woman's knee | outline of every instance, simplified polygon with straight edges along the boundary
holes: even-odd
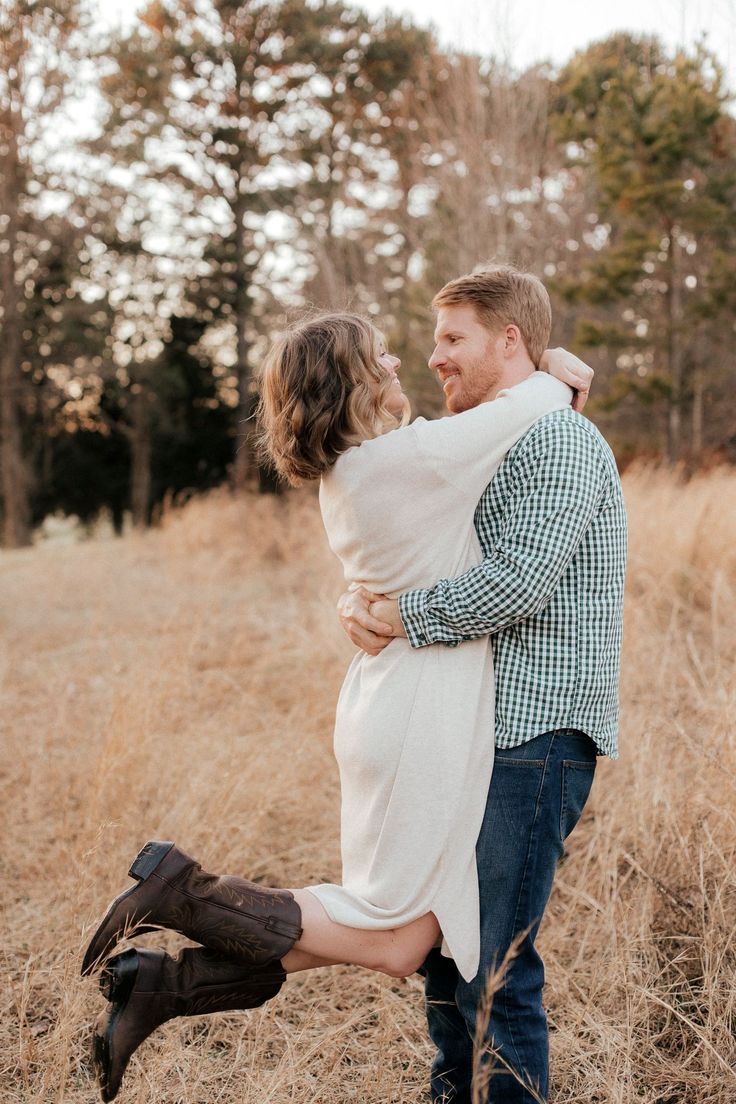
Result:
[[[430,947],[399,939],[390,947],[385,949],[378,969],[389,976],[395,978],[406,978],[417,972],[425,960]]]

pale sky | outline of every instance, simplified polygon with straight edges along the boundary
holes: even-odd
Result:
[[[736,76],[736,0],[615,0],[610,4],[592,0],[435,0],[360,0],[360,6],[374,14],[388,7],[395,12],[407,11],[420,23],[433,22],[443,40],[457,46],[507,57],[514,65],[521,67],[546,59],[563,63],[577,49],[619,30],[658,33],[668,45],[693,44],[703,32],[707,33],[709,44]]]
[[[444,44],[502,57],[519,69],[542,59],[562,63],[576,50],[617,30],[658,33],[668,46],[691,45],[705,32],[709,46],[726,66],[730,87],[736,90],[736,0],[615,0],[611,4],[593,0],[430,0],[357,0],[356,4],[374,15],[388,8],[396,13],[406,12],[420,25],[433,24]],[[101,12],[112,22],[130,23],[134,9],[142,7],[141,0],[96,0]]]

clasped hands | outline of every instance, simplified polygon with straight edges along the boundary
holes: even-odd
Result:
[[[395,637],[407,637],[400,617],[398,601],[367,590],[361,586],[354,586],[342,594],[337,604],[338,615],[342,626],[352,643],[370,655],[376,657]]]

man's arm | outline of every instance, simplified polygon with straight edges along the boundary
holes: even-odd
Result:
[[[595,513],[607,481],[607,465],[596,435],[579,420],[544,419],[529,433],[514,460],[513,490],[505,505],[503,530],[495,547],[480,564],[453,580],[442,580],[429,589],[408,591],[399,598],[399,613],[409,641],[415,648],[436,642],[452,644],[487,635],[539,612],[548,602],[579,545]]]

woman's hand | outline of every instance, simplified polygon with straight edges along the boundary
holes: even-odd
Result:
[[[392,633],[392,637],[406,637],[406,632],[400,617],[398,601],[385,598],[380,599],[371,603],[369,609],[371,615],[378,620],[391,626]]]
[[[376,618],[372,613],[372,605],[384,604],[383,600],[385,596],[372,593],[361,587],[351,586],[349,590],[343,593],[337,603],[338,615],[343,629],[353,644],[371,656],[377,656],[393,639],[392,625],[383,619]]]
[[[570,386],[575,392],[572,404],[572,408],[578,412],[582,411],[587,401],[595,372],[579,358],[564,348],[546,349],[540,360],[539,369],[547,372]]]

